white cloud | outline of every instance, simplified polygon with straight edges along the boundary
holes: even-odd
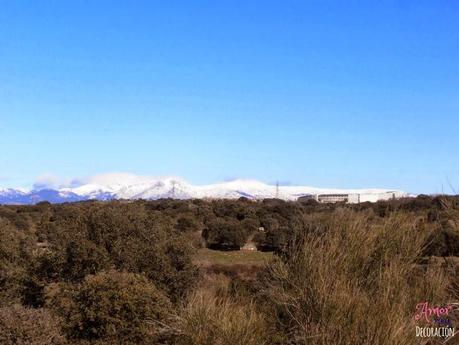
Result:
[[[59,188],[66,185],[68,183],[61,178],[52,174],[48,174],[46,173],[37,177],[34,184],[33,183],[33,188],[38,190],[41,189],[53,188],[54,189]]]

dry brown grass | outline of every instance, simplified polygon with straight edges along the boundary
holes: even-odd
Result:
[[[415,337],[415,305],[424,301],[439,305],[447,304],[457,297],[456,292],[450,290],[451,281],[445,270],[438,267],[420,268],[417,264],[430,231],[418,220],[405,214],[394,214],[385,219],[375,219],[369,214],[341,210],[329,215],[314,215],[307,219],[306,234],[298,235],[296,248],[290,252],[290,257],[285,261],[277,260],[270,265],[265,294],[272,303],[271,307],[277,318],[278,327],[287,335],[286,339],[294,344],[391,345],[427,344],[427,341]]]
[[[266,331],[267,325],[265,318],[257,309],[253,301],[249,299],[236,298],[230,295],[228,288],[230,278],[224,275],[219,274],[208,276],[199,289],[189,297],[186,304],[180,309],[174,326],[177,337],[175,343],[181,345],[260,345],[269,344],[269,335]]]

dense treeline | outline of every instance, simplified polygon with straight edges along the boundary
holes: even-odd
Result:
[[[274,199],[255,202],[242,198],[238,200],[180,200],[89,202],[55,205],[44,202],[33,206],[0,206],[0,344],[206,344],[414,344],[416,339],[410,334],[399,334],[400,325],[412,327],[413,304],[425,300],[440,303],[459,298],[458,264],[451,258],[459,256],[459,197],[422,197],[354,205],[326,205],[313,202],[286,202]],[[279,255],[253,279],[242,279],[237,275],[203,273],[193,262],[197,248],[205,247],[222,250],[237,250],[249,241],[261,250],[274,251]],[[391,308],[397,312],[397,320],[375,314],[389,312]]]

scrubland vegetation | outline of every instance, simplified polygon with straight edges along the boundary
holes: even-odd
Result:
[[[441,344],[445,339],[415,338],[416,304],[426,301],[436,306],[459,301],[459,197],[421,197],[412,199],[354,205],[329,205],[269,200],[254,202],[244,199],[229,201],[178,200],[91,202],[56,205],[43,203],[33,206],[1,206],[0,212],[0,344],[181,344],[231,345],[248,344],[341,344],[346,345]],[[256,252],[237,251],[248,241],[260,250]],[[457,330],[459,310],[449,316]],[[458,336],[447,344],[459,343]]]

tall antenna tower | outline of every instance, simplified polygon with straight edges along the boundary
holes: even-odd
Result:
[[[177,182],[174,180],[170,183],[172,183],[172,198],[175,198],[175,189],[176,189],[175,187]]]
[[[279,197],[279,183],[280,182],[276,181],[276,196],[275,196],[277,200]]]

